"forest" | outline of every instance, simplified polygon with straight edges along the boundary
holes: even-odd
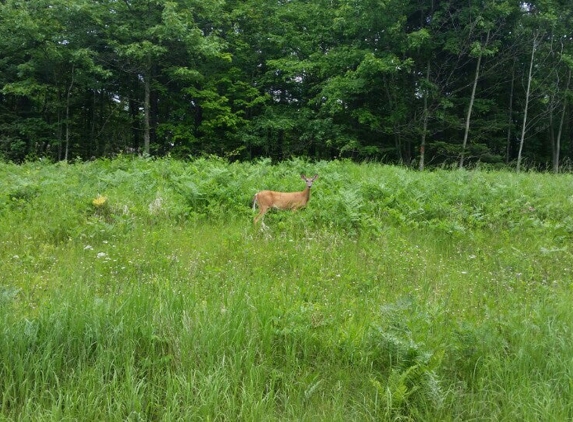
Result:
[[[484,163],[493,166],[568,171],[573,157],[572,71],[573,67],[573,9],[569,0],[490,0],[474,1],[442,0],[88,0],[0,0],[0,159],[17,163],[35,159],[82,160],[126,154],[176,157],[221,156],[233,161],[266,157],[276,161],[302,156],[317,160],[344,158],[402,164],[420,169],[444,165],[464,167]]]

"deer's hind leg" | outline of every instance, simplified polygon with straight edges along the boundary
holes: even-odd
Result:
[[[258,215],[254,217],[254,221],[253,219],[255,226],[260,220],[262,224],[264,226],[264,221],[261,220],[265,217],[264,216],[270,207],[267,206],[262,206],[259,202],[259,206],[260,210]]]

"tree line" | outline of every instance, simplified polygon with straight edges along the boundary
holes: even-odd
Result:
[[[130,152],[183,157],[212,154],[238,160],[264,156],[279,160],[290,157],[372,159],[424,167],[447,163],[462,167],[480,162],[504,165],[549,167],[557,172],[573,158],[572,72],[573,66],[573,11],[569,0],[483,0],[479,1],[439,0],[0,0],[0,158],[15,161],[45,157],[55,160],[86,159]]]

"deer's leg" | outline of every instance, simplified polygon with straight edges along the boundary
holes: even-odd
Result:
[[[268,210],[269,208],[265,206],[261,206],[261,204],[259,204],[260,210],[259,214],[254,218],[254,224],[256,225],[264,216]],[[264,221],[263,224],[264,226]]]

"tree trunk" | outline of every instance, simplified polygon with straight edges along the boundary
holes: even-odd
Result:
[[[423,101],[424,106],[423,113],[423,127],[421,143],[420,148],[420,155],[419,170],[423,172],[425,165],[425,153],[427,130],[429,116],[428,105],[428,100],[429,90],[423,93],[424,96]],[[426,79],[427,83],[429,83],[430,69],[431,64],[429,60],[427,64]]]
[[[533,73],[533,66],[539,32],[535,32],[533,39],[532,50],[529,69],[525,100],[524,113],[521,133],[519,146],[519,150],[517,160],[516,171],[520,172],[521,163],[522,159],[522,154],[524,143],[527,122],[528,112],[528,108],[530,97],[531,84]]]
[[[69,149],[69,139],[70,135],[69,130],[70,122],[69,124],[69,119],[70,101],[71,93],[74,83],[74,79],[75,69],[72,65],[71,81],[67,91],[66,106],[66,121],[65,140],[65,144],[64,161],[68,161]]]
[[[563,99],[563,104],[561,112],[561,117],[557,137],[555,141],[553,160],[553,171],[557,174],[559,171],[560,150],[561,144],[561,138],[563,130],[564,120],[566,112],[567,104],[567,92],[569,89],[571,78],[571,69],[569,69],[564,98]]]
[[[149,156],[150,152],[150,90],[151,92],[150,83],[150,70],[144,76],[144,137],[144,141],[143,156]]]
[[[164,144],[161,145],[161,149],[159,144],[156,131],[159,123],[159,97],[158,93],[156,89],[150,89],[150,109],[149,107],[150,114],[150,129],[149,127],[150,135],[150,144],[154,144],[154,150],[156,147],[161,154],[165,154]],[[156,74],[155,70],[152,74]]]
[[[509,104],[508,123],[506,145],[506,164],[508,164],[510,159],[511,143],[512,132],[513,120],[513,108],[514,94],[515,72],[515,59],[514,64],[512,68],[512,74],[510,92]]]
[[[57,160],[60,161],[62,160],[62,156],[63,136],[63,131],[62,112],[58,106],[57,116],[58,126],[57,133],[58,145]],[[58,91],[58,100],[61,101],[62,97],[62,95],[60,91]]]
[[[475,98],[475,94],[479,77],[481,62],[483,54],[480,47],[480,52],[478,58],[472,90],[470,101],[468,108],[465,125],[464,137],[462,145],[462,149],[460,158],[459,167],[460,169],[464,167],[464,161],[468,138],[470,125],[471,117],[472,110]],[[485,43],[483,48],[487,47],[487,45],[489,40],[490,33],[488,30]]]

